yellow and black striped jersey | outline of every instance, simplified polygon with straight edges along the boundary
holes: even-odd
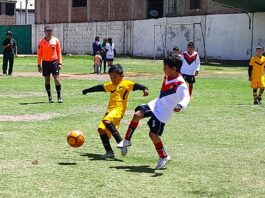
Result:
[[[263,56],[253,56],[250,61],[249,65],[252,66],[252,70],[251,75],[252,81],[261,81],[262,78],[264,78],[264,73],[265,61],[265,57]]]
[[[110,98],[107,111],[108,112],[114,109],[114,108],[121,111],[122,114],[124,114],[128,105],[128,102],[129,92],[133,90],[135,84],[136,83],[129,80],[122,80],[119,84],[115,85],[111,82],[104,83],[103,86],[106,92],[110,92]]]

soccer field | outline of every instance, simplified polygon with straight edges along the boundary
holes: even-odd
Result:
[[[97,132],[98,124],[105,112],[109,98],[108,94],[101,92],[85,95],[81,93],[82,89],[110,80],[107,74],[96,75],[92,74],[92,57],[86,56],[70,56],[63,59],[62,80],[62,96],[65,103],[48,103],[44,85],[44,80],[37,71],[36,57],[20,57],[15,60],[14,76],[0,76],[0,151],[0,197],[23,197],[27,198],[44,197],[73,197],[140,198],[159,197],[164,198],[178,197],[182,198],[205,197],[265,197],[265,123],[263,119],[265,114],[265,105],[253,106],[252,91],[249,85],[246,67],[238,66],[218,66],[202,65],[197,81],[194,87],[194,97],[186,110],[180,113],[175,113],[166,126],[162,138],[166,148],[172,160],[164,170],[154,171],[154,167],[158,159],[156,152],[148,134],[147,120],[142,120],[133,137],[131,146],[126,157],[122,157],[113,138],[111,142],[116,155],[115,159],[103,160],[99,157],[105,152]],[[143,97],[141,91],[131,92],[128,109],[119,130],[123,137],[136,106],[149,101],[159,94],[163,77],[162,62],[143,59],[119,58],[114,62],[124,65],[125,77],[134,81],[148,86],[150,93],[149,97]],[[81,148],[71,148],[66,141],[66,134],[73,129],[81,130],[86,135],[86,141]],[[55,88],[52,80],[51,87],[55,98]]]

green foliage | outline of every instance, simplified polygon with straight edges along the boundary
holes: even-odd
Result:
[[[194,88],[194,97],[186,110],[180,113],[176,113],[166,126],[162,138],[166,148],[172,159],[165,170],[153,171],[157,161],[157,155],[148,134],[147,120],[143,120],[135,133],[127,157],[122,157],[113,139],[110,140],[116,153],[116,160],[101,160],[100,155],[104,153],[97,131],[97,126],[105,111],[108,101],[108,95],[104,93],[95,93],[82,96],[81,90],[90,86],[96,85],[108,79],[107,74],[99,75],[99,79],[82,79],[62,78],[62,92],[64,104],[49,104],[44,89],[44,79],[37,73],[36,62],[36,57],[21,57],[15,60],[14,76],[0,76],[0,103],[1,107],[0,116],[0,197],[125,197],[221,197],[263,197],[265,192],[265,165],[264,154],[265,142],[264,123],[263,119],[265,111],[264,105],[252,106],[252,91],[247,80],[247,72],[245,67],[207,66],[203,65]],[[133,113],[133,109],[138,105],[149,101],[158,95],[163,78],[162,61],[125,58],[114,60],[125,67],[125,77],[148,86],[151,94],[145,99],[140,91],[131,93],[128,110],[120,126],[120,131],[123,136]],[[92,72],[92,58],[87,56],[70,56],[64,58],[62,74],[88,74]],[[66,142],[67,132],[74,129],[79,129],[86,135],[86,143],[81,148],[71,148]],[[34,75],[17,76],[15,72]],[[52,83],[53,95],[55,89]]]

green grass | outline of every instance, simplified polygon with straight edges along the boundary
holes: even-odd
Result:
[[[265,106],[252,106],[252,93],[247,80],[247,71],[246,67],[211,66],[203,65],[194,88],[194,97],[186,111],[174,114],[172,119],[167,124],[162,138],[168,152],[172,159],[165,170],[157,171],[152,170],[157,161],[157,155],[148,134],[147,120],[143,120],[135,133],[127,156],[122,158],[112,138],[111,142],[116,154],[116,160],[101,160],[99,156],[104,153],[97,131],[97,126],[105,111],[108,100],[108,95],[104,93],[96,93],[83,96],[80,91],[84,88],[102,83],[103,80],[62,78],[64,104],[49,104],[44,89],[43,78],[39,76],[16,77],[16,72],[37,72],[36,63],[36,57],[20,57],[15,60],[14,76],[0,76],[0,119],[12,117],[9,121],[0,121],[0,197],[124,197],[182,197],[265,197],[265,160],[264,153],[265,143],[264,120]],[[133,80],[148,86],[151,94],[145,99],[140,91],[131,93],[128,110],[120,127],[120,131],[123,136],[132,115],[134,108],[141,103],[145,103],[158,95],[163,78],[162,61],[156,61],[140,59],[117,58],[116,62],[123,65],[128,76],[136,73],[138,78],[133,75]],[[92,58],[88,56],[73,56],[64,58],[62,73],[87,74],[92,72]],[[67,132],[74,129],[78,129],[85,133],[86,143],[80,148],[72,148],[67,145],[66,140]],[[150,73],[149,79],[143,74]],[[52,83],[53,94],[55,89]],[[38,163],[34,164],[35,159]]]

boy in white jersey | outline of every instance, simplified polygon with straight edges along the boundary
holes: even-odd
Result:
[[[189,42],[187,46],[187,49],[183,54],[181,58],[181,59],[183,63],[181,68],[181,72],[183,77],[188,84],[189,86],[189,93],[191,97],[192,95],[193,85],[195,82],[195,76],[197,76],[199,72],[200,68],[200,61],[199,54],[195,51],[195,47],[194,42]]]
[[[171,159],[169,155],[165,151],[162,141],[159,136],[162,135],[165,124],[174,112],[178,112],[186,108],[190,100],[188,88],[180,72],[180,69],[182,65],[182,61],[174,56],[169,56],[164,59],[164,68],[163,68],[165,76],[159,96],[155,99],[146,104],[136,107],[134,115],[127,130],[124,140],[120,142],[117,146],[118,148],[122,148],[122,153],[124,156],[127,152],[127,147],[131,145],[130,141],[133,134],[138,125],[139,121],[143,118],[147,117],[151,117],[147,123],[150,129],[149,135],[154,145],[159,156],[159,160],[155,168],[156,169],[160,169],[164,167]]]

